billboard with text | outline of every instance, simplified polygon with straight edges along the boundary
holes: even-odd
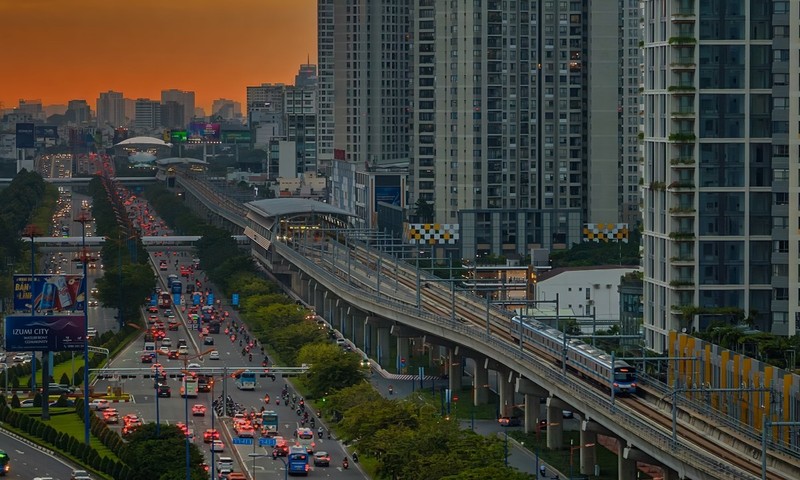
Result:
[[[86,320],[84,316],[72,314],[62,315],[29,315],[20,314],[5,317],[5,350],[12,352],[48,351],[83,350],[86,332]]]
[[[34,129],[34,123],[16,123],[16,148],[35,148]]]
[[[193,122],[189,124],[189,129],[187,133],[188,138],[187,139],[189,143],[220,143],[221,139],[221,126],[217,123]]]
[[[43,274],[36,274],[31,282],[31,275],[14,275],[13,306],[15,311],[30,311],[32,307],[36,312],[54,311],[83,311],[85,302],[85,286],[82,275],[74,274],[59,274],[55,275]]]

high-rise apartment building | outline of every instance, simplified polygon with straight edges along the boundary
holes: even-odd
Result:
[[[70,123],[76,125],[84,125],[89,123],[91,119],[91,113],[90,108],[86,100],[81,99],[69,100],[65,115],[65,119]]]
[[[169,129],[184,129],[189,125],[184,122],[186,117],[183,104],[171,100],[160,103],[160,125]]]
[[[184,126],[188,126],[188,125],[193,117],[195,110],[195,92],[191,91],[185,91],[174,89],[170,89],[161,91],[161,103],[164,104],[170,101],[175,102],[183,106],[184,115],[182,121]]]
[[[286,89],[285,94],[284,106],[285,110],[284,115],[287,140],[295,142],[296,147],[297,173],[317,172],[317,156],[316,121],[317,117],[316,100],[316,90],[313,85],[304,87],[293,86]]]
[[[798,3],[784,0],[648,0],[643,2],[644,176],[644,314],[647,343],[657,350],[663,350],[668,330],[703,330],[715,321],[736,322],[745,317],[761,330],[784,335],[796,335],[800,310],[798,210],[798,136],[793,129],[800,121],[797,100],[798,80]]]
[[[242,115],[240,103],[233,100],[222,98],[216,99],[212,102],[212,116],[218,116],[226,120],[240,119]]]
[[[125,108],[123,96],[122,92],[109,91],[107,92],[101,92],[96,102],[96,106],[97,122],[98,126],[107,125],[114,127],[119,127],[125,124]]]
[[[134,127],[138,130],[153,130],[161,126],[161,105],[158,101],[144,98],[135,99]]]
[[[260,85],[246,87],[246,100],[248,113],[255,108],[276,112],[282,112],[284,109],[284,96],[287,85],[280,83],[265,83]]]
[[[295,87],[315,87],[317,82],[317,66],[313,64],[301,64],[299,68],[298,72],[295,77]]]
[[[638,84],[621,89],[620,81],[637,82],[638,56],[638,30],[638,14],[628,1],[550,1],[544,2],[487,0],[483,2],[413,1],[412,30],[412,160],[410,174],[411,204],[420,198],[434,205],[436,223],[459,223],[462,259],[482,254],[528,254],[533,247],[553,248],[581,241],[583,222],[612,223],[621,221],[625,187],[619,173],[637,156],[637,133],[620,121],[639,98]]]
[[[409,49],[412,43],[409,35],[411,2],[407,0],[318,0],[318,149],[320,162],[330,162],[333,158],[334,150],[342,150],[345,159],[363,165],[375,166],[409,158],[410,80]]]

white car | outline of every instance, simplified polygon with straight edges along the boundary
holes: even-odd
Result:
[[[166,337],[161,340],[161,346],[164,347],[170,347],[172,344],[171,339],[168,337]]]
[[[89,404],[90,409],[95,410],[104,410],[110,407],[110,402],[106,399],[93,399]]]
[[[202,365],[197,363],[191,363],[187,365],[188,370],[189,369],[197,369],[202,368]]]
[[[209,360],[218,360],[220,359],[220,355],[218,351],[216,350],[214,350],[209,353]]]
[[[210,450],[214,452],[224,452],[225,447],[223,442],[219,440],[213,440],[211,443]]]

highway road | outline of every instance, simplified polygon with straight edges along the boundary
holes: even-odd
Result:
[[[210,463],[212,458],[208,446],[202,442],[202,433],[212,426],[211,409],[212,393],[199,393],[196,399],[185,400],[179,396],[180,378],[170,378],[167,382],[171,387],[173,397],[156,399],[153,378],[144,378],[150,371],[150,365],[141,363],[142,341],[136,341],[111,363],[110,369],[121,371],[125,369],[140,369],[134,378],[111,380],[97,380],[95,391],[103,391],[109,386],[119,386],[132,395],[134,402],[115,404],[121,416],[132,412],[142,416],[145,421],[155,421],[157,415],[162,424],[186,423],[195,435],[195,441]],[[252,362],[242,355],[238,340],[234,342],[223,332],[212,336],[215,344],[211,346],[204,346],[198,332],[188,330],[186,314],[178,308],[174,308],[176,314],[182,322],[179,331],[168,331],[168,336],[175,346],[178,339],[187,339],[191,357],[215,348],[220,354],[220,360],[208,360],[208,355],[188,360],[188,363],[200,363],[203,367],[194,371],[220,372],[223,367],[230,373],[242,368],[251,368],[256,371],[262,371],[261,362],[263,358],[260,353],[254,355]],[[264,395],[269,394],[272,400],[267,407],[279,415],[279,434],[290,440],[300,418],[285,405],[275,405],[275,401],[286,382],[280,378],[273,382],[269,377],[259,378],[255,391],[237,391],[232,378],[223,378],[219,373],[214,386],[213,396],[220,396],[223,390],[236,402],[258,411],[264,404]],[[221,430],[225,447],[224,456],[235,456],[238,471],[244,471],[258,479],[283,478],[285,465],[279,460],[271,460],[271,449],[254,445],[231,445],[233,431],[229,420],[214,419],[214,427]],[[345,455],[342,446],[335,440],[317,440],[317,449],[329,452],[334,460],[330,467],[312,467],[310,478],[324,478],[333,477],[345,479],[367,478],[352,462],[349,470],[342,472],[341,461]],[[174,262],[176,258],[180,264],[188,264],[191,260],[190,254],[182,252],[175,255],[171,251],[167,271],[158,271],[163,288],[166,275],[179,273]],[[168,369],[182,369],[184,362],[180,360],[170,360],[159,355],[158,361]],[[207,406],[206,416],[192,417],[190,409],[197,403]],[[223,310],[230,311],[230,320],[239,322],[237,313],[223,304]],[[267,455],[263,458],[251,458],[253,453]],[[160,257],[151,257],[157,268]],[[189,418],[186,422],[187,403],[189,410]],[[238,456],[232,455],[232,449],[236,449]],[[202,280],[202,272],[198,272],[198,279]],[[289,383],[289,390],[294,391]]]
[[[13,437],[8,435],[5,431],[0,430],[0,446],[11,458],[11,468],[9,473],[5,478],[11,479],[28,480],[38,477],[52,476],[55,480],[69,480],[74,467],[48,454],[43,451]]]

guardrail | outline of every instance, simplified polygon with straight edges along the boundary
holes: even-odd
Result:
[[[437,316],[418,308],[412,308],[391,298],[366,291],[358,291],[358,298],[361,306],[388,309],[429,326],[442,327],[481,343],[488,348],[483,353],[494,358],[498,356],[518,362],[522,370],[527,370],[537,376],[551,381],[550,390],[567,390],[572,396],[606,415],[619,421],[618,426],[624,424],[629,437],[638,437],[679,460],[702,471],[711,478],[719,478],[720,472],[733,479],[754,479],[758,478],[722,462],[713,456],[700,454],[696,445],[680,440],[673,442],[669,431],[656,429],[645,419],[638,418],[620,404],[613,405],[608,397],[568,376],[563,375],[531,353],[488,334],[479,326]],[[312,273],[315,280],[327,282],[332,290],[338,290],[337,295],[344,297],[355,296],[349,286],[342,280],[281,242],[272,242],[274,251],[308,273]],[[491,318],[489,322],[501,328],[508,327]]]

